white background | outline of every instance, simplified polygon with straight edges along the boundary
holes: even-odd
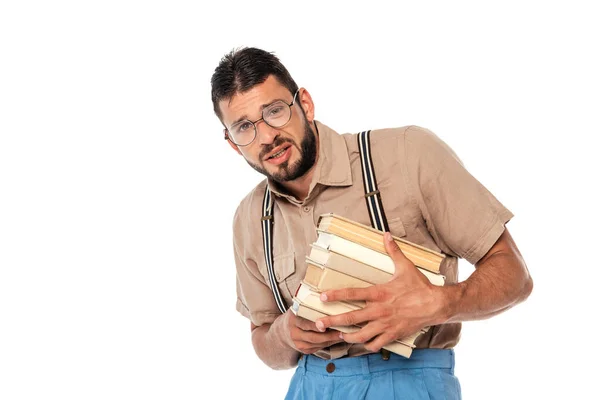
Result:
[[[465,323],[457,352],[456,372],[462,384],[464,399],[589,398],[594,391],[598,355],[595,323],[598,303],[598,170],[599,101],[598,16],[586,2],[498,2],[494,5],[463,2],[403,4],[370,2],[224,2],[217,5],[171,1],[38,2],[5,1],[0,6],[0,399],[136,399],[283,398],[293,371],[271,371],[253,354],[248,321],[235,311],[234,267],[231,251],[231,220],[238,202],[262,178],[223,142],[220,123],[211,111],[210,78],[221,57],[237,46],[257,46],[276,53],[299,84],[309,90],[315,102],[317,118],[341,133],[411,124],[430,128],[456,151],[468,169],[516,215],[508,226],[526,260],[536,285],[529,301],[491,320]],[[474,267],[461,260],[461,279],[466,279]]]

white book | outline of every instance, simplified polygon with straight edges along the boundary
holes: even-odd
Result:
[[[310,254],[310,258],[319,263],[326,266],[331,255],[324,251],[319,251],[319,248],[331,252],[336,253],[385,272],[391,275],[395,272],[395,265],[392,259],[389,255],[381,253],[359,244],[324,231],[318,231],[317,239],[313,244]],[[438,273],[434,273],[420,267],[416,266],[419,271],[425,275],[432,284],[440,286],[444,285],[445,279],[444,275]],[[340,271],[352,275],[349,271]]]

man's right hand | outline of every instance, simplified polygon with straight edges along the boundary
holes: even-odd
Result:
[[[339,336],[340,332],[336,330],[328,329],[324,332],[319,332],[314,322],[297,316],[289,309],[283,317],[285,318],[285,325],[289,334],[287,335],[288,343],[291,347],[304,354],[311,354],[337,343],[344,342]]]
[[[305,354],[311,354],[337,343],[343,342],[336,330],[328,329],[324,332],[319,332],[314,322],[296,316],[292,311],[288,310],[285,314],[281,314],[271,323],[265,323],[257,327],[251,321],[252,342],[256,353],[263,362],[274,369],[286,369],[296,367],[298,360],[298,352]]]

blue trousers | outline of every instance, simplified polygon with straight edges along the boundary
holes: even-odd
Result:
[[[460,384],[454,373],[454,349],[415,349],[409,359],[392,353],[389,360],[383,360],[381,354],[372,354],[356,357],[326,360],[310,355],[302,356],[291,382],[285,400],[349,400],[353,399],[378,400],[396,399],[425,400],[461,400]]]

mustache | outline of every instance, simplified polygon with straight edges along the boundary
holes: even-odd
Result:
[[[277,147],[285,143],[288,143],[295,146],[295,142],[293,140],[286,138],[278,137],[269,145],[265,145],[262,150],[259,157],[262,159],[270,152]]]

